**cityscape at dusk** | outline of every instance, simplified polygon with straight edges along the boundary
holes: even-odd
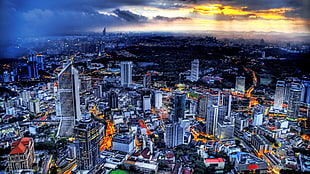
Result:
[[[55,0],[51,1],[29,0],[2,0],[0,4],[0,138],[0,174],[185,174],[297,174],[310,173],[310,0],[283,0],[279,1],[261,0],[148,0]]]

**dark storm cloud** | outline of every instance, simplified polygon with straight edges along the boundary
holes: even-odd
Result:
[[[1,0],[0,5],[0,14],[1,22],[0,20],[1,33],[0,37],[3,39],[11,39],[22,36],[46,35],[51,34],[58,34],[83,31],[87,31],[94,28],[114,26],[121,26],[131,22],[142,21],[143,17],[138,15],[132,14],[128,11],[115,11],[117,15],[101,14],[97,11],[110,8],[114,9],[122,6],[131,5],[146,5],[152,1],[136,0]]]
[[[169,21],[184,20],[191,20],[191,18],[183,17],[169,17],[161,16],[157,16],[153,18],[153,20],[164,21]]]
[[[117,9],[113,11],[119,18],[128,22],[136,22],[134,23],[141,22],[146,22],[147,20],[147,18],[145,16],[139,15],[136,14],[127,10],[123,10]]]

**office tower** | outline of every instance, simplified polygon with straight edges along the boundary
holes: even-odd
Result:
[[[254,113],[254,117],[253,126],[259,126],[263,124],[263,113]]]
[[[217,131],[217,126],[219,114],[219,106],[215,105],[211,106],[213,107],[208,108],[207,112],[206,121],[206,133],[210,135],[216,135]]]
[[[290,90],[288,105],[287,118],[290,121],[297,121],[298,117],[300,104],[301,92],[300,88],[295,85],[294,84]]]
[[[117,92],[113,91],[110,91],[109,94],[109,107],[112,109],[117,109],[118,107],[118,96]]]
[[[144,112],[151,109],[151,97],[149,95],[145,95],[144,97],[143,95],[142,103],[143,107],[142,107]]]
[[[197,112],[198,117],[205,119],[206,118],[208,103],[208,99],[206,95],[200,95],[198,98],[198,114]]]
[[[79,169],[86,169],[88,170],[92,168],[96,165],[99,160],[100,154],[99,148],[100,144],[100,139],[102,138],[99,133],[100,128],[100,124],[97,122],[93,121],[88,117],[86,116],[78,122],[74,129],[75,140],[76,148],[76,154],[78,166]]]
[[[156,91],[155,94],[155,109],[161,109],[162,107],[162,92],[160,91]]]
[[[245,77],[239,76],[240,77],[236,77],[236,79],[235,90],[241,92],[245,92]]]
[[[65,68],[59,73],[58,78],[58,96],[59,100],[58,107],[58,112],[57,114],[61,116],[61,121],[59,126],[58,135],[58,136],[63,137],[68,137],[72,136],[73,132],[73,129],[75,122],[80,120],[81,118],[79,88],[79,76],[78,71],[74,68],[72,64],[69,64],[65,66]]]
[[[123,152],[129,153],[133,152],[135,147],[135,143],[134,139],[133,134],[127,133],[128,134],[123,133],[125,134],[117,134],[113,136],[112,141],[112,150],[117,150]]]
[[[17,141],[12,143],[12,149],[9,155],[8,156],[8,171],[14,173],[12,171],[20,169],[32,169],[33,165],[36,161],[34,147],[34,142],[32,138],[23,137]]]
[[[185,92],[184,94],[178,93],[180,94],[175,94],[174,99],[174,115],[172,119],[173,122],[178,122],[181,118],[181,120],[184,119],[185,115],[186,103],[186,96]]]
[[[33,54],[35,53],[32,53],[28,55],[28,72],[29,78],[34,78],[34,79],[39,77],[37,64],[36,55]]]
[[[198,59],[194,59],[191,63],[191,73],[190,77],[192,78],[190,78],[192,82],[198,81],[199,79],[199,61]]]
[[[106,36],[106,28],[105,26],[102,32],[102,35],[105,36]]]
[[[222,93],[221,95],[220,106],[221,106],[225,107],[226,111],[225,116],[228,116],[228,118],[231,114],[231,107],[232,99],[232,95],[228,93]]]
[[[274,101],[274,109],[280,110],[282,109],[282,105],[284,100],[285,88],[285,82],[283,81],[277,81],[275,92]]]
[[[131,84],[132,82],[132,66],[133,66],[131,61],[122,61],[121,63],[120,61],[121,71],[121,85],[123,86],[127,86]]]
[[[3,74],[3,82],[5,83],[9,83],[10,81],[10,75],[8,71],[4,71]]]
[[[39,99],[33,99],[29,100],[29,110],[34,113],[36,114],[40,112],[40,105],[39,101],[40,103]]]
[[[143,87],[145,88],[149,88],[151,83],[151,73],[148,73],[144,75],[143,78]]]
[[[303,81],[302,86],[301,101],[301,102],[306,104],[310,104],[310,81]]]
[[[172,148],[184,143],[184,128],[180,125],[182,124],[176,123],[170,123],[172,124],[167,124],[166,127],[165,131],[164,138],[165,143],[168,148]]]
[[[217,125],[217,138],[221,140],[228,139],[232,139],[234,136],[234,123],[233,125],[230,121],[226,120],[222,122],[218,122]]]

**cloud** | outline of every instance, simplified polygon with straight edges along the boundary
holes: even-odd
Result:
[[[153,18],[153,20],[157,21],[155,20],[164,21],[169,21],[184,20],[191,20],[191,18],[185,17],[169,17],[161,16],[157,16]]]
[[[119,18],[128,22],[145,22],[147,21],[147,17],[140,15],[138,15],[130,11],[126,10],[123,10],[117,9],[113,11]]]

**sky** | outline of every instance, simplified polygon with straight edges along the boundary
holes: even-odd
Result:
[[[1,33],[0,37],[9,39],[19,37],[28,36],[66,34],[84,32],[101,32],[104,26],[108,31],[119,31],[123,32],[130,31],[145,32],[164,31],[162,32],[215,31],[262,32],[282,32],[286,34],[299,33],[310,34],[310,0],[1,0],[0,5],[0,21]]]

